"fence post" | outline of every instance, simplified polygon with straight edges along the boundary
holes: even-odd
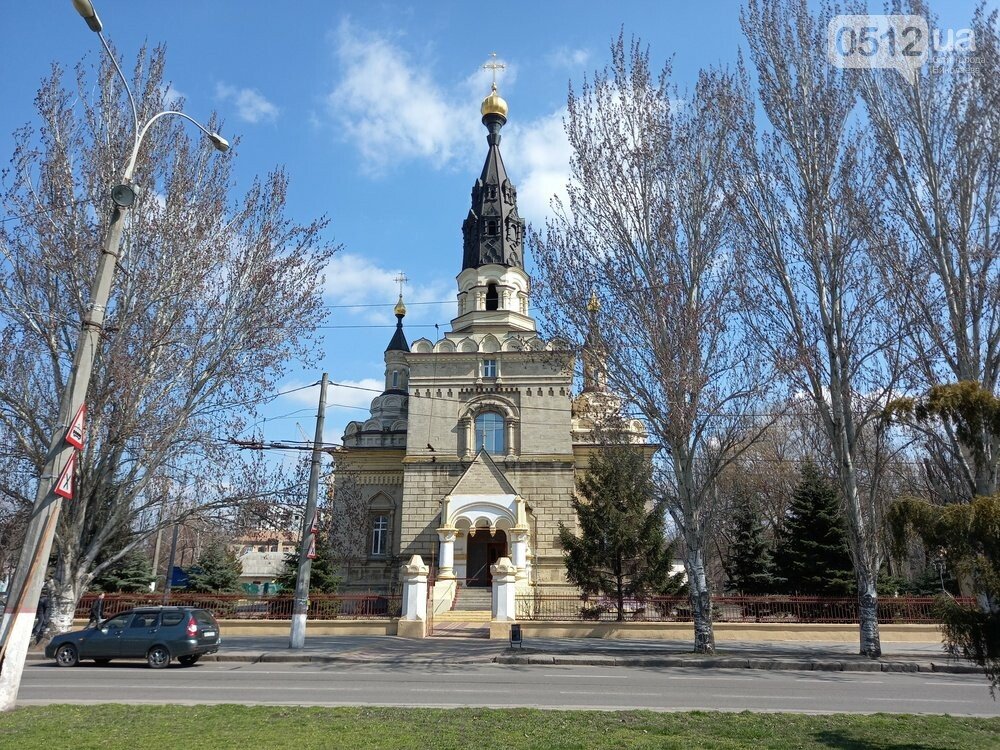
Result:
[[[408,564],[401,566],[403,581],[402,615],[397,626],[397,636],[413,638],[424,638],[426,634],[427,586],[429,567],[425,565],[419,555],[413,555]]]

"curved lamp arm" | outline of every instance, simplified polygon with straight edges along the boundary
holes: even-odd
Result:
[[[142,128],[135,141],[131,157],[126,167],[124,178],[125,182],[131,181],[132,176],[140,147],[143,139],[150,128],[158,119],[169,115],[178,116],[187,120],[192,123],[207,136],[217,150],[224,152],[228,151],[230,146],[227,140],[217,133],[209,130],[199,122],[184,112],[169,110],[154,115]]]

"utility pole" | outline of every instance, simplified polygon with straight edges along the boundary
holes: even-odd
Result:
[[[323,432],[328,381],[328,373],[323,373],[321,382],[309,480],[306,508],[303,518],[303,525],[298,560],[298,566],[291,626],[289,648],[300,649],[304,647],[310,581],[311,561],[309,554],[314,547],[315,539],[315,524],[319,479],[322,458]]]
[[[175,564],[176,556],[176,551],[180,526],[180,523],[175,523],[173,530],[170,550],[165,578],[162,603],[165,605],[168,603],[171,592],[172,584],[172,572]]]
[[[18,563],[9,591],[9,601],[3,617],[2,636],[3,661],[0,665],[0,711],[13,710],[16,700],[39,597],[45,577],[62,499],[54,490],[57,481],[76,449],[66,441],[67,432],[73,419],[85,401],[96,353],[99,347],[123,230],[124,220],[132,201],[116,199],[93,285],[90,291],[91,306],[82,321],[72,367],[62,395],[59,414],[39,480],[36,496]]]

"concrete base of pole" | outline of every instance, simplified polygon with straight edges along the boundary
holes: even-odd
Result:
[[[296,649],[304,648],[307,614],[292,614],[289,648]]]
[[[16,705],[17,695],[26,656],[30,645],[35,617],[35,613],[22,611],[16,614],[10,633],[4,657],[3,666],[0,672],[0,711],[9,711],[14,709]]]

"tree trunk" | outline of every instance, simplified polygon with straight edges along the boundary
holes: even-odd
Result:
[[[75,610],[84,589],[76,584],[75,579],[57,579],[50,582],[51,599],[49,632],[54,635],[72,630]]]
[[[860,635],[860,653],[871,658],[877,658],[881,656],[880,636],[877,615],[878,596],[875,584],[875,578],[859,567],[857,576],[858,584]]]
[[[689,546],[686,563],[694,632],[694,653],[715,654],[715,645],[712,612],[711,594],[706,574],[702,552],[700,548],[693,548]]]
[[[73,551],[69,549],[58,556],[52,578],[49,582],[50,596],[50,631],[53,635],[69,631],[73,625],[73,617],[79,600],[86,591],[91,579],[89,575],[80,576],[80,566],[75,554],[71,559],[68,554]]]

